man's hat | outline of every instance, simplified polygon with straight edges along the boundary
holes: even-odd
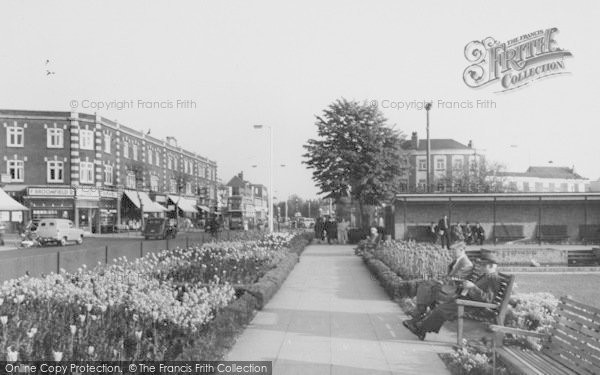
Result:
[[[486,252],[481,254],[480,263],[485,264],[498,264],[497,258],[495,257],[493,253],[489,252]]]

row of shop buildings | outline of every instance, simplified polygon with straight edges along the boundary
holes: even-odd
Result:
[[[76,226],[98,233],[122,228],[139,226],[141,216],[181,216],[189,218],[185,222],[198,224],[217,211],[217,163],[178,146],[174,138],[160,140],[145,133],[96,115],[70,112],[56,112],[0,110],[0,155],[4,168],[0,169],[2,190],[30,209],[25,219],[20,212],[4,213],[0,220],[15,224],[30,219],[49,217],[61,217],[71,219]]]

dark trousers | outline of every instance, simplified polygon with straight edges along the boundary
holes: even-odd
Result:
[[[454,300],[439,305],[433,309],[431,313],[426,316],[425,318],[420,321],[421,329],[425,332],[439,332],[440,329],[445,321],[451,320],[455,320],[457,317],[457,305]]]
[[[442,249],[444,246],[444,242],[447,249],[450,249],[450,236],[448,231],[444,231],[444,232],[440,237],[441,241],[441,245]]]

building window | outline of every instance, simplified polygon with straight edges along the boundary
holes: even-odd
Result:
[[[169,192],[174,194],[178,193],[177,185],[177,181],[174,179],[170,179],[169,184]]]
[[[536,182],[535,185],[535,191],[538,192],[542,192],[543,190],[543,184],[540,182]]]
[[[147,153],[147,163],[151,165],[153,164],[153,152],[150,150],[148,150]]]
[[[87,150],[93,150],[94,148],[94,133],[92,130],[82,129],[79,134],[80,138],[80,149]]]
[[[454,159],[453,164],[453,169],[456,170],[462,170],[463,168],[463,160],[461,159]]]
[[[24,145],[24,129],[23,127],[19,127],[13,126],[15,127],[7,127],[7,147],[23,147]]]
[[[126,187],[131,189],[135,189],[136,185],[136,176],[134,172],[132,171],[131,171],[127,173],[126,180]]]
[[[167,157],[167,168],[169,169],[173,169],[173,161],[172,157],[168,156],[170,157]]]
[[[556,188],[555,183],[551,182],[550,184],[549,182],[549,192],[555,192]]]
[[[105,165],[104,170],[104,183],[107,185],[112,185],[113,183],[113,167],[109,165]]]
[[[104,152],[107,153],[111,153],[111,138],[110,134],[105,134],[104,137]]]
[[[158,191],[158,182],[159,180],[157,176],[153,175],[151,175],[150,178],[150,187],[151,191]]]
[[[205,170],[205,175],[203,176],[207,179],[210,179],[210,171],[207,167]]]
[[[127,142],[123,142],[123,157],[125,158],[129,158],[129,143]]]
[[[419,191],[425,191],[427,186],[426,181],[425,179],[420,179],[417,185]]]
[[[177,158],[174,158],[173,161],[173,166],[174,170],[177,170],[178,168],[178,162]]]
[[[426,159],[418,159],[418,170],[421,171],[426,171],[427,167],[427,163]]]
[[[160,166],[160,155],[159,151],[156,151],[155,158],[155,164],[156,166]]]
[[[132,145],[132,159],[137,161],[138,159],[138,149],[137,145]]]
[[[48,183],[62,183],[63,181],[64,167],[64,163],[60,161],[49,161],[47,164],[47,179]]]
[[[530,191],[530,187],[529,182],[523,182],[523,190],[524,192],[528,192]]]
[[[186,182],[185,187],[186,196],[187,195],[191,195],[192,193],[192,186],[191,182]]]
[[[80,182],[83,183],[94,183],[94,164],[91,162],[80,162]]]
[[[63,129],[54,128],[50,128],[48,129],[47,130],[47,147],[50,148],[63,148],[64,144],[64,136]]]
[[[440,159],[436,159],[436,170],[445,170],[446,165],[445,167],[446,162],[445,159],[439,158]]]
[[[24,161],[20,160],[8,160],[7,163],[7,174],[9,175],[12,182],[23,182],[24,180]]]

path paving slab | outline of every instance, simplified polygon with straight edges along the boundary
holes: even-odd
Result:
[[[277,293],[255,317],[228,354],[226,359],[234,361],[251,360],[273,361],[273,375],[312,374],[388,375],[393,374],[449,374],[438,354],[442,352],[449,352],[456,339],[455,333],[443,328],[439,335],[432,334],[424,341],[420,341],[400,323],[407,317],[396,303],[390,300],[386,293],[371,275],[360,258],[354,255],[353,247],[337,245],[311,245],[305,250],[301,259]]]

